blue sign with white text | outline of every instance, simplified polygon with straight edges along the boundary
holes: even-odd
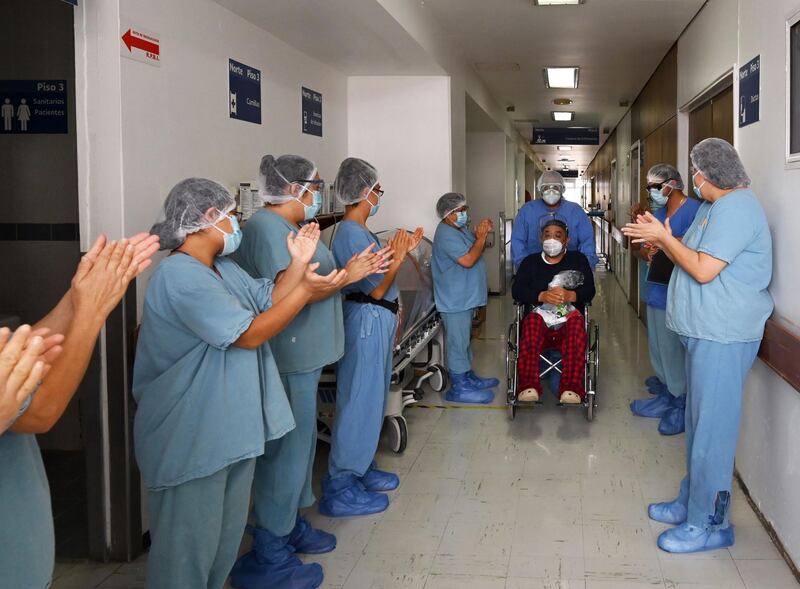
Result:
[[[760,56],[758,56],[739,69],[739,127],[741,128],[756,122],[760,121]]]
[[[230,118],[261,124],[261,88],[260,84],[261,78],[260,71],[229,58],[229,114]]]
[[[68,133],[67,84],[66,80],[0,80],[0,117],[2,121],[0,133],[17,134],[63,134]]]
[[[302,133],[313,135],[323,137],[322,114],[322,94],[302,86],[301,90],[302,96]]]
[[[533,135],[531,143],[535,145],[599,145],[599,128],[573,127],[565,128],[534,128]]]

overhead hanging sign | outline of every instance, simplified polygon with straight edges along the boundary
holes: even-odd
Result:
[[[67,80],[0,80],[0,118],[2,122],[0,134],[68,134]]]
[[[599,128],[577,127],[569,127],[565,128],[534,128],[533,135],[531,143],[535,145],[599,145],[600,134],[599,133]]]
[[[739,128],[747,126],[760,120],[760,57],[759,55],[739,69]]]
[[[302,133],[313,135],[323,137],[322,114],[322,94],[302,86],[301,90],[302,98]]]
[[[229,58],[229,114],[230,118],[261,124],[260,72],[261,71]]]
[[[120,31],[120,54],[124,57],[157,67],[160,67],[160,61],[161,55],[159,35],[150,31],[128,24],[123,21]]]

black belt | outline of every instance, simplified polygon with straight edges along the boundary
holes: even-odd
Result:
[[[389,301],[382,299],[376,299],[360,292],[350,293],[345,296],[345,300],[365,304],[371,304],[380,306],[390,311],[394,314],[397,314],[399,309],[399,304],[397,300],[393,301]]]

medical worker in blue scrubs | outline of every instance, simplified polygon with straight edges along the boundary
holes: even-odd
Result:
[[[278,439],[294,429],[295,423],[268,341],[286,327],[317,291],[342,278],[335,270],[325,277],[315,273],[316,264],[309,264],[320,235],[316,225],[284,236],[292,259],[280,285],[266,279],[254,279],[227,257],[238,248],[242,236],[235,216],[230,215],[236,203],[225,187],[207,179],[190,178],[178,183],[170,192],[164,204],[163,220],[151,230],[171,253],[155,270],[147,289],[133,375],[133,394],[138,404],[134,426],[136,456],[147,491],[148,518],[152,541],[147,566],[147,588],[222,588],[235,561],[246,522],[256,457],[263,454],[266,441]]]
[[[545,220],[557,216],[566,221],[570,238],[568,249],[580,251],[586,256],[591,268],[595,268],[598,262],[593,227],[591,222],[584,210],[576,203],[564,200],[565,185],[563,177],[557,171],[547,171],[539,178],[538,187],[540,198],[526,203],[519,211],[514,221],[511,239],[513,265],[516,269],[529,254],[542,252],[541,230]]]
[[[687,378],[686,429],[687,474],[681,484],[678,498],[671,502],[652,504],[649,509],[651,519],[677,526],[661,533],[657,546],[668,552],[687,553],[724,548],[734,544],[734,527],[730,522],[732,476],[740,419],[743,386],[758,352],[766,321],[772,313],[774,305],[768,290],[772,274],[772,241],[766,217],[757,197],[749,187],[750,180],[735,149],[723,139],[711,138],[696,144],[691,153],[695,194],[703,200],[694,222],[681,241],[672,235],[669,218],[665,225],[648,212],[622,231],[639,243],[648,242],[664,250],[676,265],[669,284],[667,307],[667,327],[680,335],[686,351]]]
[[[490,389],[500,384],[497,378],[480,378],[472,369],[472,354],[470,346],[472,319],[475,310],[486,305],[488,289],[485,263],[482,256],[486,245],[486,236],[492,228],[492,221],[486,218],[478,224],[474,233],[468,226],[469,218],[466,198],[460,193],[447,193],[440,197],[436,205],[436,213],[441,220],[436,230],[433,244],[432,273],[436,306],[442,317],[445,329],[447,362],[451,385],[445,397],[449,402],[486,404],[493,400],[495,393]]]
[[[656,397],[633,401],[630,405],[633,414],[645,417],[659,418],[659,432],[663,435],[675,435],[683,432],[686,394],[685,351],[678,335],[666,326],[666,314],[668,286],[663,282],[647,281],[644,297],[647,307],[647,325],[650,359],[659,383],[654,389]],[[701,202],[684,194],[684,183],[678,170],[669,164],[658,164],[650,169],[647,176],[647,184],[653,216],[662,223],[669,219],[672,235],[681,240],[694,220]],[[651,265],[655,256],[666,256],[658,247],[645,244],[640,248],[634,243],[633,249]]]
[[[278,439],[267,442],[264,453],[256,461],[253,489],[254,549],[241,557],[232,571],[232,582],[241,589],[316,587],[323,574],[319,564],[302,564],[294,554],[322,554],[336,549],[335,535],[313,528],[297,509],[311,506],[315,500],[311,485],[317,437],[317,390],[323,367],[338,362],[344,351],[344,331],[340,289],[370,275],[384,272],[382,255],[371,245],[348,261],[340,282],[318,292],[285,329],[269,341],[296,424],[295,429]],[[259,195],[265,205],[245,223],[241,245],[232,258],[254,278],[267,278],[280,286],[292,261],[291,252],[287,246],[286,235],[300,230],[301,225],[312,223],[320,209],[324,184],[313,162],[299,155],[265,155],[258,166]],[[324,275],[336,270],[336,261],[328,248],[319,240],[311,261],[318,264],[317,273]]]
[[[143,233],[128,239],[110,242],[102,235],[83,257],[69,289],[56,306],[31,329],[24,326],[18,329],[12,340],[2,346],[4,359],[21,338],[28,338],[29,351],[38,348],[42,359],[50,368],[41,384],[25,399],[11,422],[3,425],[10,428],[0,435],[0,587],[42,589],[50,586],[54,569],[55,547],[54,527],[48,482],[35,434],[46,433],[58,422],[79,387],[106,319],[124,295],[131,281],[150,265],[150,258],[158,248],[157,238]]]
[[[320,514],[333,517],[373,514],[384,511],[388,506],[388,498],[383,492],[396,489],[400,481],[395,474],[377,470],[374,460],[384,416],[385,403],[391,379],[392,353],[397,325],[398,293],[394,280],[407,254],[417,246],[422,238],[422,229],[418,228],[412,236],[400,229],[390,243],[393,259],[385,274],[373,274],[343,289],[344,299],[343,303],[345,338],[344,354],[338,364],[337,373],[336,410],[333,427],[328,473],[322,483],[323,495],[319,503]],[[346,206],[345,218],[338,225],[331,248],[339,268],[345,266],[351,258],[372,245],[380,247],[378,237],[367,228],[367,220],[378,212],[383,193],[376,168],[366,161],[356,158],[348,158],[342,162],[334,183],[335,197]]]

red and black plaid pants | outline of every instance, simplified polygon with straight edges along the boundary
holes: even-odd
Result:
[[[544,320],[538,313],[532,312],[525,317],[522,323],[519,358],[517,368],[518,384],[517,393],[529,388],[535,388],[541,395],[540,368],[540,355],[544,349],[554,348],[560,350],[562,371],[559,394],[565,391],[573,391],[583,399],[585,393],[584,382],[585,360],[585,352],[587,344],[587,337],[583,315],[577,310],[568,315],[568,321],[556,330],[548,328]]]

